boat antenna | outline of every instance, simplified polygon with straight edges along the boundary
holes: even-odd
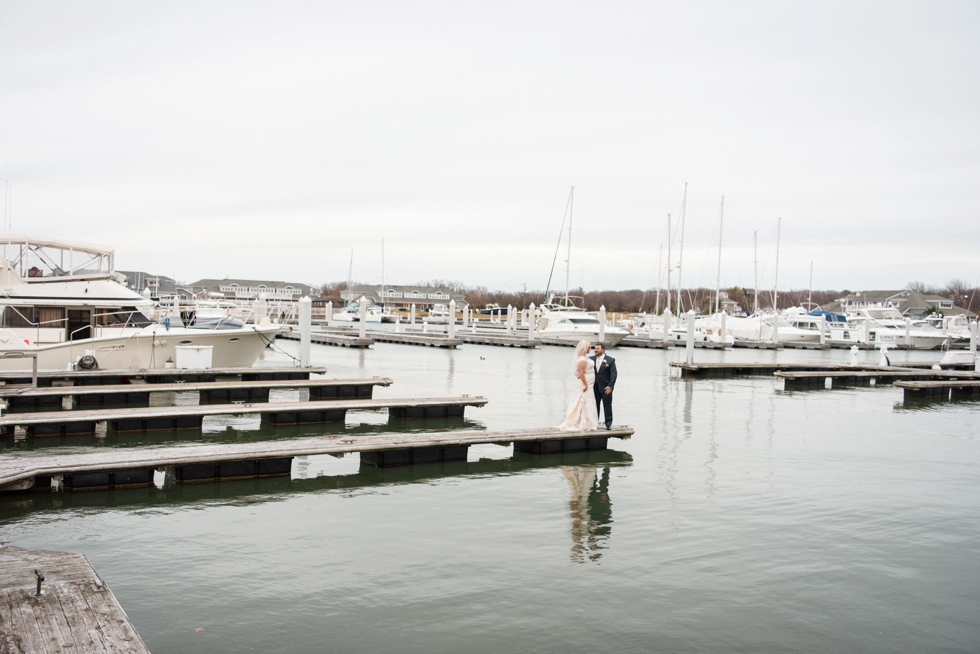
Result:
[[[719,313],[720,293],[721,260],[722,256],[722,243],[723,227],[724,205],[724,196],[722,196],[721,201],[720,213],[719,232],[718,268],[717,273],[715,306],[715,314]]]
[[[677,298],[677,304],[678,316],[682,310],[682,303],[681,299],[682,283],[681,279],[682,277],[683,251],[685,226],[686,218],[686,212],[687,182],[685,182],[680,218],[681,227],[679,247],[678,277]]]
[[[569,215],[569,211],[572,199],[572,195],[570,193],[563,216],[562,222],[559,234],[559,238],[557,243],[552,265],[545,293],[545,298],[547,299],[553,277],[554,268],[556,264],[558,252],[559,252],[562,236],[564,232],[565,219]],[[572,191],[575,189],[572,186]]]

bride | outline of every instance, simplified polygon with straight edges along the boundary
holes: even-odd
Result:
[[[578,343],[575,354],[575,359],[574,375],[576,379],[573,392],[564,422],[557,429],[564,431],[575,431],[596,430],[598,426],[598,415],[593,387],[595,372],[588,355],[591,348],[591,342],[583,340]]]

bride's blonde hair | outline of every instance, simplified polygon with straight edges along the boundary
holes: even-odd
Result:
[[[591,344],[588,340],[583,340],[578,343],[576,350],[576,357],[580,357],[587,356],[591,348]]]

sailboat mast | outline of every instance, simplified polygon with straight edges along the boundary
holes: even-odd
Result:
[[[566,262],[566,291],[565,295],[566,299],[569,297],[570,285],[570,258],[571,252],[572,230],[573,211],[574,191],[574,186],[572,186],[570,194],[569,205],[569,214],[568,251]]]
[[[681,298],[682,286],[682,274],[683,256],[684,236],[686,217],[686,206],[687,184],[685,181],[683,198],[680,218],[681,224],[681,229],[679,247],[677,299],[677,306],[678,316],[682,311],[682,302]]]
[[[658,268],[657,289],[655,310],[654,315],[659,315],[659,306],[661,290],[662,276],[663,245],[661,242],[660,247],[660,252],[658,260]]]
[[[812,309],[812,300],[813,278],[813,262],[811,259],[810,274],[810,278],[808,298],[808,304],[807,308],[808,312]]]
[[[352,247],[350,259],[348,280],[347,284],[346,303],[350,304],[351,298],[352,272],[353,249]]]
[[[720,280],[721,268],[722,246],[723,225],[724,207],[724,196],[722,196],[721,201],[720,215],[719,234],[718,268],[717,273],[716,287],[715,310],[716,315],[719,311],[720,297]]]
[[[758,282],[757,247],[757,229],[754,232],[754,275],[755,281],[754,304],[753,314],[758,314],[758,302],[759,286]]]
[[[777,219],[777,242],[776,255],[775,272],[773,298],[773,307],[774,313],[778,313],[778,275],[779,263],[780,243],[781,221],[781,217]]]
[[[667,220],[668,218],[668,245],[667,264],[666,275],[667,277],[666,310],[671,310],[671,275],[672,271],[671,260],[672,244],[671,235],[672,231],[671,218],[671,214],[668,213]]]

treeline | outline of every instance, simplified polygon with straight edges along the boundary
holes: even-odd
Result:
[[[580,303],[587,311],[595,311],[604,306],[607,312],[631,313],[663,311],[667,306],[666,290],[661,290],[658,297],[657,289],[585,291],[580,288],[570,291],[570,295],[581,298]],[[464,294],[469,307],[482,308],[489,303],[525,309],[533,302],[538,307],[547,300],[543,291],[490,291],[485,287],[470,287],[456,281],[442,280],[428,280],[416,284]],[[955,280],[943,287],[933,287],[917,282],[910,283],[907,288],[914,291],[941,295],[950,299],[957,305],[980,313],[980,288],[968,288],[963,281]],[[816,290],[795,289],[778,292],[778,309],[796,306],[823,306],[852,293],[848,290]],[[710,313],[714,311],[715,289],[701,288],[681,289],[681,307],[685,311],[693,308],[698,313]],[[736,302],[741,309],[750,311],[755,307],[754,290],[741,287],[730,287],[722,290],[722,298]],[[322,299],[340,302],[347,282],[332,282],[319,287]],[[773,291],[760,290],[757,307],[770,310],[773,306]],[[677,290],[671,292],[670,308],[677,313]]]

